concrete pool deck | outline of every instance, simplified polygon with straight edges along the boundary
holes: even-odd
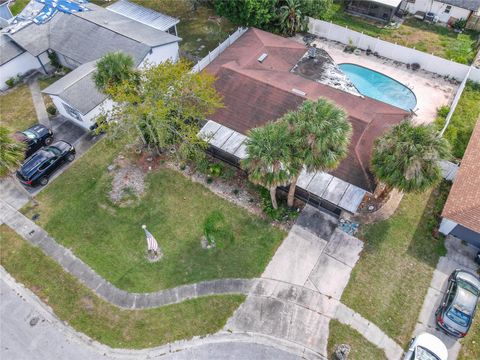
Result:
[[[336,64],[350,63],[366,67],[386,75],[400,82],[410,88],[414,93],[417,99],[417,103],[413,119],[416,123],[421,124],[431,123],[435,120],[438,108],[444,105],[450,105],[457,89],[459,85],[456,81],[450,80],[445,80],[442,76],[422,70],[414,71],[406,68],[405,64],[389,59],[376,57],[372,55],[368,56],[362,51],[361,55],[357,55],[343,52],[345,45],[323,39],[317,39],[313,42],[319,48],[324,49],[332,57]]]

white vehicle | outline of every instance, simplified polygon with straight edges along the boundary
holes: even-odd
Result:
[[[407,353],[405,355],[404,360],[447,360],[448,356],[448,351],[446,347],[442,341],[433,335],[427,333],[423,333],[412,339],[409,345]]]

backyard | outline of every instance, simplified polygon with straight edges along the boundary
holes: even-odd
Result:
[[[36,114],[30,90],[27,84],[21,84],[10,90],[7,93],[0,95],[0,125],[7,127],[11,132],[23,130],[37,122]]]
[[[273,227],[269,223],[222,199],[198,183],[194,183],[178,172],[164,167],[148,172],[145,181],[145,193],[139,200],[128,206],[118,205],[112,202],[109,193],[112,188],[112,174],[107,169],[122,148],[119,144],[113,145],[106,140],[100,142],[58,179],[54,181],[35,198],[37,206],[28,205],[23,210],[28,216],[39,215],[38,223],[43,227],[60,243],[69,248],[102,276],[121,289],[133,292],[149,292],[189,283],[218,278],[250,278],[260,275],[285,235],[283,231]],[[205,222],[215,216],[221,216],[222,237],[216,248],[205,250],[200,245],[200,240],[204,232]],[[156,238],[165,256],[159,262],[151,263],[145,258],[146,242],[141,225],[145,223]]]
[[[452,152],[455,157],[461,159],[463,156],[476,123],[480,116],[480,84],[469,81],[464,90],[446,131],[444,137],[448,139],[452,147]],[[447,106],[439,110],[439,115],[436,121],[437,126],[440,130],[442,128],[449,109]]]
[[[352,272],[351,278],[342,298],[344,303],[377,325],[398,343],[405,346],[410,339],[439,257],[445,253],[442,236],[433,237],[433,233],[439,222],[438,218],[449,190],[448,184],[442,183],[439,187],[420,194],[411,194],[405,195],[397,211],[391,218],[365,227],[359,236],[366,242],[361,258]]]
[[[365,34],[374,37],[378,37],[383,40],[419,50],[424,52],[431,53],[437,56],[465,64],[470,64],[474,59],[477,51],[475,45],[478,33],[471,31],[465,31],[461,34],[455,32],[443,26],[431,24],[412,18],[407,19],[398,29],[390,29],[381,27],[377,23],[355,16],[350,15],[344,12],[341,4],[335,2],[334,6],[336,7],[333,18],[330,20],[334,23]]]
[[[181,21],[177,26],[178,36],[182,38],[180,45],[181,50],[189,54],[191,58],[200,59],[207,55],[207,53],[217,47],[219,43],[225,40],[229,35],[235,31],[235,27],[231,22],[226,19],[216,15],[214,9],[203,5],[197,5],[196,10],[192,9],[192,2],[187,0],[159,0],[155,1],[137,0],[133,0],[138,4],[177,18]]]
[[[102,343],[117,348],[149,348],[174,341],[213,333],[221,329],[233,312],[244,301],[244,296],[236,295],[203,297],[155,309],[141,310],[127,310],[118,308],[102,300],[73,277],[67,273],[54,261],[48,257],[39,249],[30,245],[5,225],[0,225],[0,243],[1,247],[0,258],[1,265],[18,281],[25,285],[50,306],[59,318],[77,330]]]

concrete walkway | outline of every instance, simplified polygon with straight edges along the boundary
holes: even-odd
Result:
[[[416,336],[424,331],[430,333],[441,339],[447,347],[449,352],[449,360],[455,360],[458,356],[461,346],[460,342],[453,337],[446,335],[443,331],[437,330],[435,318],[435,312],[439,305],[446,291],[449,276],[456,268],[465,269],[476,273],[478,266],[473,259],[479,249],[467,244],[463,244],[461,240],[452,236],[448,236],[445,240],[445,245],[447,249],[447,255],[440,258],[433,275],[431,283],[426,295],[413,336]]]
[[[355,264],[363,247],[363,242],[336,229],[336,219],[312,207],[307,206],[270,262],[261,278],[255,282],[249,295],[225,326],[225,330],[236,333],[251,332],[263,334],[291,342],[303,347],[309,358],[326,358],[330,319],[335,318],[357,330],[370,341],[385,351],[389,359],[399,359],[403,353],[402,348],[392,340],[376,326],[353,311],[340,303],[340,299]]]
[[[192,298],[220,294],[248,294],[253,281],[249,279],[220,279],[181,286],[152,293],[130,293],[119,289],[100,276],[86,264],[78,258],[68,249],[59,244],[44,230],[11,206],[0,200],[0,224],[4,223],[15,231],[32,245],[37,246],[48,256],[57,262],[68,272],[103,299],[121,308],[134,309],[141,309],[157,307],[181,302]]]
[[[207,360],[233,360],[244,359],[267,360],[271,359],[284,360],[296,360],[304,357],[301,349],[292,345],[270,337],[257,334],[232,334],[225,332],[203,337],[197,337],[190,340],[184,340],[149,349],[138,350],[114,349],[99,343],[76,331],[56,317],[50,307],[46,305],[34,294],[13,279],[4,269],[0,266],[0,316],[2,320],[0,324],[0,358],[6,360],[42,360],[46,359],[91,360],[103,359],[108,360],[118,359],[129,360],[157,359],[180,360],[186,359]]]
[[[50,120],[48,115],[40,88],[38,82],[38,76],[35,75],[30,77],[27,82],[30,89],[35,110],[37,115],[37,119],[39,123],[50,128],[51,126]]]

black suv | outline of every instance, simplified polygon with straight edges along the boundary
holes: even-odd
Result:
[[[17,172],[17,177],[22,184],[30,186],[45,185],[47,184],[50,176],[65,162],[72,162],[75,158],[75,150],[72,145],[64,141],[59,141],[40,150],[29,158],[28,158]]]
[[[37,124],[26,130],[21,132],[17,132],[12,136],[17,140],[26,143],[27,147],[25,157],[27,158],[33,154],[42,147],[50,145],[53,141],[53,132],[49,129],[43,125]]]

